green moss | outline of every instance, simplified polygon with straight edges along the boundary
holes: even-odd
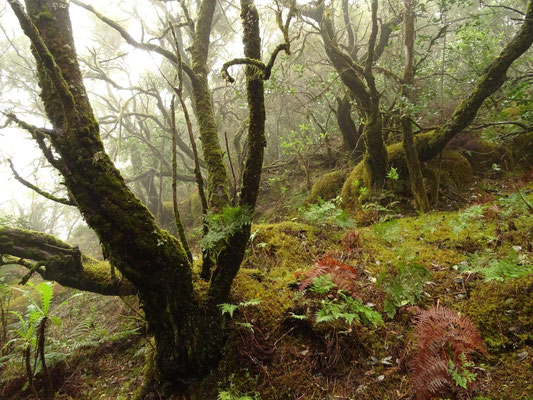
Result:
[[[359,193],[359,189],[363,181],[363,171],[364,173],[363,163],[359,163],[350,173],[347,177],[343,185],[341,192],[341,203],[343,207],[348,208],[354,208],[358,203]]]
[[[472,167],[469,162],[459,151],[453,150],[449,150],[444,152],[443,153],[440,168],[440,189],[451,188],[457,190],[464,190],[472,183],[473,175]],[[437,187],[437,177],[439,173],[439,159],[437,158],[425,164],[424,173],[428,188],[433,198],[435,198]]]
[[[440,187],[443,188],[449,187],[461,190],[467,187],[472,181],[472,168],[468,160],[458,151],[449,150],[443,153],[441,168]],[[342,205],[346,208],[354,208],[362,202],[364,202],[371,193],[367,190],[365,195],[361,198],[360,187],[367,187],[365,183],[370,179],[365,174],[364,162],[361,162],[351,171],[343,185],[341,193]],[[393,185],[389,185],[395,194],[411,196],[404,150],[401,143],[395,143],[387,147],[390,165],[398,170],[399,179]],[[437,172],[439,168],[439,159],[434,159],[424,165],[423,172],[427,190],[435,196],[437,184]],[[424,143],[431,137],[431,133],[426,133],[415,136],[415,141]]]
[[[275,274],[292,273],[298,269],[307,266],[312,260],[316,250],[317,233],[316,229],[308,225],[292,222],[283,222],[276,224],[262,224],[253,226],[252,231],[254,236],[251,246],[251,253],[245,260],[243,266],[248,267],[257,268],[261,270],[265,270]]]
[[[325,201],[335,198],[340,193],[349,171],[343,170],[338,171],[333,171],[323,175],[315,181],[312,187],[310,195],[307,200],[307,202],[315,202],[320,198]]]
[[[522,345],[526,342],[531,343],[533,339],[533,297],[530,292],[533,287],[533,275],[519,279],[513,279],[503,282],[477,283],[471,293],[471,297],[465,309],[480,329],[487,344],[492,351],[497,352],[506,349],[513,349]]]
[[[48,19],[49,20],[53,20],[54,18],[53,14],[51,12],[50,8],[45,4],[44,4],[41,9],[41,11],[37,14],[35,18],[39,20],[44,20]]]

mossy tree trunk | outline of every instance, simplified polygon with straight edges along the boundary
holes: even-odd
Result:
[[[359,114],[364,122],[362,134],[365,146],[364,161],[365,168],[364,183],[367,187],[379,190],[383,187],[388,168],[387,154],[383,140],[382,126],[383,122],[380,109],[380,97],[375,84],[375,79],[372,68],[376,61],[380,58],[392,32],[390,28],[391,23],[382,24],[379,30],[377,14],[378,0],[373,0],[371,4],[372,11],[371,32],[366,54],[361,60],[357,59],[355,51],[345,52],[338,41],[334,27],[332,13],[333,11],[322,2],[315,6],[309,6],[302,9],[302,15],[316,20],[320,25],[320,34],[322,38],[326,54],[339,75],[343,83],[350,91],[350,95],[355,101]],[[349,48],[355,48],[348,24]],[[343,6],[346,17],[347,2]]]
[[[527,6],[522,25],[516,34],[495,59],[490,63],[472,91],[460,104],[456,109],[450,119],[436,130],[434,134],[426,141],[418,147],[419,156],[422,161],[428,160],[433,158],[440,153],[453,137],[466,128],[474,119],[479,109],[485,100],[500,88],[505,81],[507,72],[512,63],[529,49],[533,42],[533,2],[529,0]]]
[[[409,179],[416,207],[419,211],[426,212],[429,210],[429,200],[424,185],[421,167],[416,147],[414,142],[411,117],[405,108],[400,118],[400,122],[402,133],[402,141],[409,173]],[[414,83],[414,54],[415,32],[415,14],[412,0],[405,0],[404,33],[404,40],[406,52],[406,59],[402,79],[402,95],[411,105],[415,100],[415,96],[413,87]]]
[[[416,135],[414,139],[414,144],[417,150],[420,161],[427,161],[432,159],[441,152],[451,139],[469,125],[473,120],[482,104],[487,98],[498,90],[505,81],[507,72],[512,63],[529,49],[533,42],[533,0],[529,0],[522,25],[515,35],[494,60],[490,63],[472,91],[458,106],[449,120],[434,131]],[[358,179],[362,179],[364,164],[356,166],[348,177],[342,189],[342,196],[345,206],[351,206],[355,204],[357,195],[354,191],[353,182]],[[402,169],[407,168],[405,151],[397,144],[387,146],[391,165]]]
[[[106,271],[108,264],[96,262],[80,254],[77,249],[50,236],[0,226],[0,252],[33,261],[13,260],[48,278],[77,288],[108,294],[136,292],[142,304],[149,331],[154,336],[155,348],[153,359],[155,368],[151,383],[165,396],[181,391],[191,382],[204,376],[217,362],[226,337],[224,322],[217,305],[227,300],[233,280],[241,264],[250,232],[250,223],[228,238],[217,259],[207,298],[194,293],[191,263],[179,240],[158,227],[152,214],[132,193],[105,150],[100,136],[99,129],[84,87],[75,50],[67,3],[44,0],[26,0],[26,11],[17,0],[8,0],[30,42],[37,65],[42,102],[53,129],[40,129],[22,121],[12,114],[9,118],[31,133],[52,165],[62,174],[72,200],[101,241],[105,256],[121,273],[123,280],[115,282]],[[193,47],[193,88],[209,181],[210,201],[213,208],[220,209],[228,204],[228,181],[216,132],[207,82],[206,59],[215,0],[203,0],[195,33],[198,40]],[[265,142],[264,127],[265,119],[263,81],[269,76],[258,76],[254,67],[249,66],[246,73],[250,118],[248,137],[249,152],[245,164],[240,205],[254,211],[259,186]],[[252,0],[242,0],[245,56],[260,62],[259,18]],[[50,243],[55,247],[54,253],[49,250]],[[267,67],[272,68],[275,55]]]

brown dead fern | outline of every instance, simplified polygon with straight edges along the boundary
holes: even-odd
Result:
[[[317,260],[314,268],[305,275],[305,279],[300,283],[299,290],[302,291],[313,285],[313,280],[318,277],[329,274],[333,283],[335,284],[337,289],[345,291],[355,298],[360,296],[360,287],[358,283],[358,273],[356,269],[346,264],[335,254],[329,253]]]
[[[416,392],[417,400],[430,400],[439,396],[446,398],[467,399],[474,386],[472,367],[470,353],[478,352],[488,356],[485,344],[478,330],[467,316],[462,316],[453,311],[441,306],[437,306],[425,311],[421,311],[417,318],[415,333],[417,340],[415,353],[411,360],[411,387]],[[463,387],[458,385],[457,378],[452,375],[451,365],[463,375],[469,374],[473,379],[463,381]]]

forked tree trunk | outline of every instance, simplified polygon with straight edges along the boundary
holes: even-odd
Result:
[[[207,297],[194,293],[191,264],[181,243],[174,237],[158,228],[153,216],[132,193],[104,149],[99,130],[84,87],[76,56],[67,4],[48,0],[26,0],[26,13],[17,0],[8,0],[24,32],[30,39],[37,64],[41,95],[47,115],[54,129],[40,129],[21,121],[13,114],[9,118],[31,133],[50,163],[62,174],[71,197],[101,241],[105,256],[120,272],[123,278],[116,280],[108,274],[109,265],[95,261],[81,254],[78,249],[47,235],[0,226],[0,252],[36,261],[24,264],[34,272],[67,285],[106,294],[137,293],[143,308],[149,331],[154,336],[153,372],[148,386],[160,389],[158,393],[170,398],[173,393],[184,393],[191,382],[200,379],[216,365],[226,338],[224,320],[217,306],[227,300],[233,280],[238,271],[243,258],[250,232],[250,223],[227,239],[217,258]],[[209,199],[214,210],[228,205],[227,177],[212,115],[206,65],[209,37],[215,4],[215,0],[204,0],[200,7],[196,35],[198,40],[192,50],[193,69],[197,79],[192,79],[196,106],[209,178]],[[263,80],[251,66],[246,70],[250,120],[248,139],[249,149],[243,173],[242,191],[239,205],[253,212],[258,193],[265,143],[264,126],[265,120]],[[242,0],[245,56],[261,61],[258,15],[252,0]]]

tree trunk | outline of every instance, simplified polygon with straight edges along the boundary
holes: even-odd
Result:
[[[34,262],[17,261],[48,279],[54,279],[66,285],[108,294],[137,292],[143,308],[149,332],[154,336],[155,348],[153,356],[154,368],[147,386],[161,389],[165,397],[182,392],[192,382],[201,378],[216,365],[227,335],[218,305],[227,301],[233,280],[240,267],[250,234],[251,221],[227,239],[217,258],[207,297],[194,292],[191,264],[182,245],[175,237],[159,229],[153,216],[132,193],[104,149],[98,126],[86,94],[75,52],[67,3],[58,3],[51,0],[26,0],[27,15],[18,1],[8,0],[30,42],[37,65],[42,100],[54,130],[38,128],[21,121],[13,113],[8,117],[30,132],[51,164],[59,170],[73,200],[101,241],[105,256],[122,274],[124,280],[112,279],[108,264],[95,261],[81,254],[78,249],[48,235],[0,226],[0,253],[29,259]],[[193,67],[186,70],[191,77],[208,176],[210,207],[218,211],[229,204],[227,172],[224,165],[213,115],[207,77],[207,54],[215,1],[205,0],[201,3],[192,52]],[[253,212],[256,202],[266,141],[263,79],[267,79],[250,66],[246,70],[250,120],[247,143],[249,147],[244,167],[240,206]],[[252,0],[242,0],[245,56],[261,62],[258,14]]]
[[[336,99],[337,103],[336,116],[337,122],[343,138],[343,143],[346,150],[351,154],[353,158],[357,158],[364,149],[363,142],[361,139],[361,133],[357,128],[351,116],[351,102],[349,97],[346,93],[342,98],[338,97]]]
[[[416,147],[414,143],[411,117],[404,111],[400,119],[402,134],[402,141],[409,173],[409,178],[416,208],[420,211],[425,212],[429,211],[429,202],[423,181],[423,177]],[[403,84],[402,95],[410,104],[414,103],[415,97],[412,86],[414,85],[414,63],[415,17],[412,0],[405,0],[405,14],[404,21],[405,33],[406,61],[403,73]]]
[[[433,158],[440,153],[452,138],[464,129],[472,122],[481,106],[486,99],[500,88],[505,81],[507,72],[512,63],[529,49],[533,41],[533,2],[529,0],[526,13],[522,25],[516,34],[500,53],[488,66],[473,90],[461,103],[457,108],[449,120],[438,129],[433,136],[426,141],[418,148],[419,156],[422,161],[429,160]]]

